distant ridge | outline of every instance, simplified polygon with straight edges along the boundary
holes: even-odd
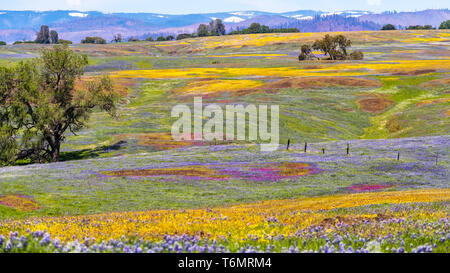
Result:
[[[430,24],[437,27],[442,21],[450,19],[450,10],[446,9],[439,10],[428,10],[413,12],[387,12],[376,14],[368,11],[352,10],[336,12],[329,12],[309,10],[303,10],[280,13],[275,13],[256,11],[240,11],[198,14],[174,15],[151,13],[104,13],[96,11],[83,12],[74,10],[40,11],[12,11],[0,10],[0,40],[10,43],[19,40],[29,40],[33,39],[40,26],[44,24],[58,31],[61,38],[79,42],[83,37],[97,35],[111,41],[114,34],[120,33],[125,37],[143,37],[152,35],[167,34],[192,33],[200,23],[207,23],[212,20],[218,18],[223,20],[228,31],[246,27],[255,22],[274,27],[286,26],[299,28],[301,32],[368,30],[378,29],[381,25],[389,23],[402,27],[413,25],[421,25]]]

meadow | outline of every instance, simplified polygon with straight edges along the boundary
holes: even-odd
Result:
[[[449,252],[450,240],[449,226],[450,202],[449,176],[450,112],[450,32],[442,30],[351,32],[342,33],[353,41],[352,50],[361,50],[366,58],[358,61],[297,61],[300,45],[322,37],[324,33],[257,34],[198,38],[163,42],[131,42],[101,45],[70,45],[74,51],[89,55],[85,78],[109,74],[123,95],[117,120],[100,111],[93,114],[88,127],[75,135],[69,135],[63,146],[62,161],[57,163],[10,166],[0,168],[0,252],[420,252]],[[170,134],[172,106],[179,104],[193,105],[193,96],[203,96],[203,104],[280,104],[280,148],[274,152],[261,152],[258,143],[243,141],[173,141]],[[38,56],[41,45],[22,44],[0,47],[0,65],[13,65],[21,60]]]

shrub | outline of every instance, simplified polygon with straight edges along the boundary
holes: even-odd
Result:
[[[7,44],[7,43],[3,41],[0,41],[0,46],[8,45]]]
[[[352,60],[362,60],[364,57],[364,55],[362,51],[356,50],[358,51],[354,51],[350,53],[349,58]]]
[[[149,37],[144,40],[152,42],[154,41],[153,37],[149,36],[151,37]]]
[[[157,41],[166,41],[166,38],[162,36],[159,36],[157,39]]]
[[[72,41],[68,40],[60,39],[58,40],[58,44],[72,44]]]
[[[301,52],[298,57],[299,61],[314,59],[314,55],[312,53],[312,49],[311,45],[309,45],[305,44],[301,46]]]
[[[191,34],[183,33],[184,34],[179,34],[176,38],[176,40],[180,40],[193,37]]]
[[[82,39],[81,43],[86,44],[86,43],[95,44],[106,44],[106,40],[100,37],[94,36],[96,37],[86,37],[83,41]]]

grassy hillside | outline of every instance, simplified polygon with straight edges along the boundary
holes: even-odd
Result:
[[[450,31],[345,32],[353,42],[352,50],[362,50],[366,58],[360,61],[297,61],[297,55],[301,44],[323,37],[324,33],[275,34],[225,36],[166,42],[142,42],[99,45],[71,45],[72,50],[89,55],[86,77],[109,74],[125,96],[120,106],[120,117],[116,120],[99,111],[93,114],[86,129],[68,137],[63,146],[62,162],[0,168],[0,236],[15,230],[47,231],[66,241],[91,235],[99,240],[131,238],[126,244],[135,245],[135,237],[155,242],[170,240],[160,245],[146,246],[149,251],[170,251],[175,241],[212,244],[212,240],[223,241],[228,252],[261,249],[288,251],[293,243],[277,236],[290,236],[299,243],[293,251],[308,250],[324,251],[330,247],[321,237],[351,234],[345,251],[391,251],[408,241],[406,251],[448,251],[448,238],[441,241],[442,230],[448,230],[448,209],[450,121]],[[256,142],[224,142],[173,141],[170,134],[172,106],[179,104],[193,105],[194,96],[203,96],[203,104],[276,104],[280,106],[280,149],[274,153],[261,152]],[[12,65],[20,60],[38,55],[41,46],[28,44],[0,48],[0,65]],[[44,251],[38,242],[44,233],[33,233],[28,235],[35,250]],[[422,228],[423,221],[435,227],[431,235]],[[385,238],[388,234],[397,234],[393,240],[378,242],[377,236]],[[112,245],[108,250],[125,251],[123,247]],[[436,242],[436,248],[423,243],[431,241]],[[414,230],[418,237],[409,234],[404,230]],[[290,138],[291,147],[287,152],[285,145]],[[86,221],[97,223],[85,228]],[[176,237],[162,237],[168,232]],[[53,251],[55,247],[49,245],[47,251]],[[194,248],[198,253],[207,250]]]

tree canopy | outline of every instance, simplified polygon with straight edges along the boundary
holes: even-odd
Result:
[[[342,35],[330,36],[332,35],[327,34],[324,38],[320,40],[316,40],[313,45],[312,48],[316,50],[320,50],[324,52],[324,54],[329,56],[331,60],[346,59],[347,55],[347,48],[351,46],[351,41]]]
[[[450,29],[450,20],[445,20],[447,21],[442,22],[439,27],[439,29]]]
[[[119,43],[123,41],[123,39],[122,34],[118,33],[119,34],[115,34],[113,37],[112,42],[117,43]]]
[[[355,60],[359,60],[363,59],[364,55],[361,51],[353,51],[352,53],[348,54],[347,50],[352,44],[351,40],[350,40],[343,35],[339,35],[333,36],[326,34],[323,39],[316,40],[313,45],[305,44],[301,46],[301,51],[298,57],[299,61],[318,59],[312,52],[313,49],[320,51],[325,55],[331,60],[349,60],[347,59]]]
[[[225,35],[226,31],[225,26],[222,21],[223,20],[217,19],[211,21],[208,25],[204,24],[200,24],[197,29],[197,36],[199,37],[212,36]]]
[[[43,44],[57,44],[59,40],[58,34],[55,30],[51,30],[51,32],[49,28],[47,25],[42,25],[39,32],[38,31],[37,36],[34,42],[36,43]]]
[[[85,127],[91,113],[96,108],[106,111],[112,115],[116,116],[116,105],[120,96],[114,91],[111,79],[107,76],[90,81],[81,82],[80,78],[88,62],[86,55],[79,55],[68,49],[67,45],[57,45],[50,49],[44,49],[39,59],[23,61],[12,67],[0,67],[0,165],[14,164],[19,160],[27,160],[27,162],[37,162],[58,161],[62,144],[68,132],[75,133]]]
[[[197,35],[198,37],[202,37],[209,36],[210,33],[209,32],[208,26],[204,24],[200,24],[197,29]]]
[[[221,19],[215,19],[209,23],[209,28],[211,35],[225,35],[226,31],[225,29],[225,25],[223,23]]]
[[[394,25],[390,24],[387,24],[383,26],[381,30],[396,30],[396,27]]]

